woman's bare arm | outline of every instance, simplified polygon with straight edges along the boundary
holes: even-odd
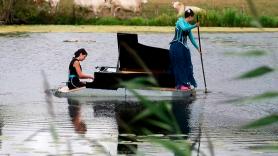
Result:
[[[84,79],[88,79],[86,78],[90,79],[93,79],[93,76],[88,74],[83,73],[81,70],[80,64],[79,61],[75,61],[73,65],[74,66],[79,77],[79,78]]]

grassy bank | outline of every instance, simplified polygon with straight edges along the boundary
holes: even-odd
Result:
[[[76,26],[70,25],[24,25],[22,26],[0,26],[0,34],[15,33],[36,32],[144,32],[165,33],[172,33],[174,30],[172,26],[118,26],[120,25],[107,26],[101,25],[103,26],[79,25],[74,25]],[[262,29],[254,28],[224,27],[201,27],[200,30],[202,32],[216,32],[229,33],[231,32],[236,33],[257,32],[278,32],[278,28],[264,28]],[[196,29],[192,30],[196,32]]]
[[[224,9],[231,8],[233,8],[245,13],[249,15],[251,15],[250,5],[249,7],[247,0],[198,0],[178,0],[182,2],[186,5],[193,6],[197,6],[202,8],[206,10],[215,10],[220,11]],[[278,0],[253,0],[255,7],[258,11],[259,16],[278,16]],[[165,6],[170,5],[169,3],[174,0],[150,0],[150,4],[155,5],[159,4],[160,5]]]
[[[81,16],[74,16],[76,17],[61,15],[57,15],[50,17],[43,16],[43,19],[38,16],[28,19],[24,19],[24,24],[49,24],[66,25],[70,24],[71,25],[120,25],[143,26],[174,26],[177,19],[176,15],[163,14],[156,17],[151,18],[137,17],[133,17],[126,19],[117,18],[111,17],[106,17],[96,18],[94,17],[88,18]],[[242,13],[238,13],[236,10],[228,9],[220,12],[216,11],[211,11],[204,14],[199,15],[200,17],[201,26],[212,27],[254,27],[254,18],[251,16]],[[278,28],[278,17],[261,16],[257,19],[261,23],[262,27],[274,28]]]
[[[70,17],[66,17],[57,21],[53,24],[75,24],[80,25],[84,24],[97,25],[123,25],[146,26],[174,26],[176,21],[178,17],[174,14],[162,14],[155,17],[146,18],[142,17],[133,17],[126,19],[121,19],[112,17],[108,17],[96,18],[85,19],[81,17],[75,18],[75,20],[70,20]],[[255,19],[250,15],[243,13],[239,12],[235,9],[225,9],[221,11],[208,11],[205,13],[199,15],[200,17],[201,26],[212,27],[254,27]],[[256,19],[260,23],[262,27],[268,27],[273,28],[278,27],[278,17],[261,16]],[[35,24],[40,24],[38,23],[32,23]],[[73,21],[69,23],[68,21]],[[52,24],[51,22],[47,24]]]
[[[177,19],[175,11],[171,6],[170,1],[163,0],[160,2],[156,0],[149,3],[143,6],[143,13],[140,15],[135,15],[132,13],[125,13],[121,12],[118,17],[111,17],[109,10],[104,10],[103,14],[99,15],[99,17],[95,17],[88,9],[73,6],[72,0],[62,0],[57,10],[51,10],[48,4],[44,3],[38,6],[34,4],[33,0],[17,0],[15,4],[3,3],[0,7],[1,16],[3,22],[9,24],[38,24],[77,25],[121,25],[144,26],[174,26]],[[255,20],[260,22],[262,27],[274,28],[278,27],[278,15],[259,14],[255,19],[244,6],[241,8],[237,6],[230,8],[225,7],[223,8],[219,8],[222,3],[211,5],[204,5],[201,0],[198,0],[198,6],[202,6],[207,10],[206,13],[200,14],[201,26],[212,27],[254,27]]]

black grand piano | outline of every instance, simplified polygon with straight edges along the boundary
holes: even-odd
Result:
[[[117,33],[118,47],[119,56],[117,66],[115,72],[109,72],[108,67],[100,67],[99,71],[94,73],[94,81],[90,83],[87,83],[86,88],[105,89],[117,89],[121,87],[121,82],[130,80],[135,78],[148,77],[153,77],[157,82],[157,86],[152,86],[152,84],[144,84],[148,87],[174,88],[175,88],[175,81],[173,76],[170,71],[170,65],[169,50],[153,47],[148,46],[138,43],[138,38],[137,34]]]

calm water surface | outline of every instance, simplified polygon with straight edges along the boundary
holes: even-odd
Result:
[[[118,145],[120,132],[118,117],[130,118],[129,114],[136,109],[138,104],[124,101],[103,102],[92,99],[70,99],[53,97],[55,119],[50,116],[45,98],[43,83],[42,70],[46,73],[50,87],[55,88],[64,84],[67,78],[67,68],[75,50],[79,48],[85,48],[89,53],[86,61],[82,62],[83,70],[88,73],[94,72],[96,66],[116,66],[118,54],[115,33],[30,33],[10,36],[0,36],[0,64],[1,68],[0,81],[0,155],[54,155],[63,154],[84,155],[118,155],[122,152]],[[204,59],[208,88],[211,93],[206,95],[203,92],[203,81],[201,71],[200,59],[196,51],[192,49],[192,54],[195,76],[200,89],[197,93],[197,99],[190,104],[181,102],[173,104],[173,110],[180,110],[174,113],[179,116],[180,124],[188,135],[190,140],[194,140],[199,132],[199,125],[202,132],[200,146],[201,151],[209,155],[208,138],[212,141],[215,155],[220,156],[236,156],[240,155],[249,156],[271,156],[278,155],[277,151],[262,151],[254,149],[262,145],[270,145],[278,142],[278,124],[257,130],[240,130],[241,126],[261,117],[278,112],[278,99],[272,99],[241,105],[228,102],[230,100],[262,93],[266,91],[277,91],[278,83],[277,71],[261,77],[248,80],[234,80],[238,76],[247,71],[263,65],[277,67],[278,54],[277,49],[278,33],[225,33],[213,33],[211,34],[202,34],[202,39],[204,55]],[[139,33],[139,42],[146,45],[164,48],[168,48],[168,44],[173,34],[145,34]],[[136,142],[136,152],[146,155],[174,155],[174,154],[146,141]],[[266,50],[267,55],[260,57],[242,57],[226,54],[230,52],[238,53],[250,50]],[[55,133],[49,129],[52,122],[55,127]],[[53,140],[53,133],[58,135],[58,140]],[[79,42],[63,42],[67,40]],[[194,151],[192,155],[198,155]]]

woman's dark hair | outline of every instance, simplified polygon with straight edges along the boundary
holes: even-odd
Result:
[[[82,49],[79,49],[74,53],[75,57],[73,58],[76,58],[80,56],[80,54],[86,55],[87,57],[88,54],[84,48],[80,48]]]
[[[192,16],[194,16],[194,13],[192,9],[187,9],[186,11],[185,9],[184,17],[186,18]]]

